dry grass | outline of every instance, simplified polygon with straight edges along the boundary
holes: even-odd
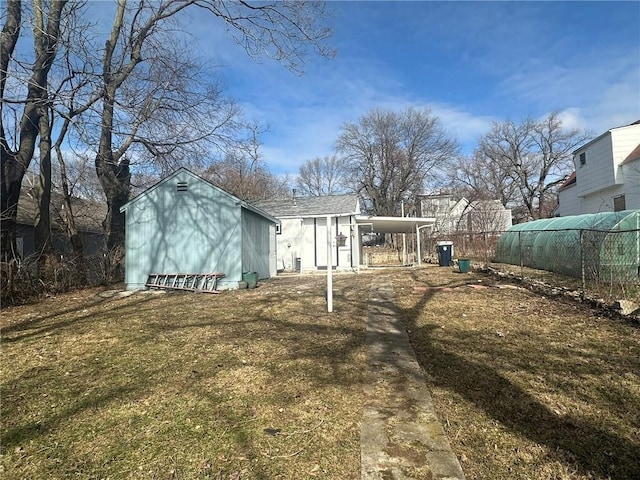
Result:
[[[414,271],[411,278],[401,274],[395,278],[396,296],[418,358],[425,371],[437,408],[455,452],[459,455],[468,479],[640,479],[640,337],[638,327],[621,321],[602,318],[595,312],[577,304],[548,299],[513,286],[496,285],[490,278],[474,274],[459,274],[448,268],[432,267]]]
[[[124,298],[88,290],[2,311],[2,478],[281,479],[360,479],[360,424],[363,406],[364,332],[371,275],[336,275],[333,315],[325,313],[324,277],[304,275],[274,279],[254,289],[213,295],[199,294],[137,294]],[[451,269],[431,266],[420,269],[375,270],[394,282],[397,306],[407,326],[439,414],[468,479],[640,479],[640,342],[638,326],[605,318],[576,304],[544,298],[513,287],[498,288],[494,280],[476,273],[461,275]]]
[[[2,387],[2,477],[6,479],[41,478],[120,478],[187,479],[359,478],[359,425],[363,402],[361,380],[363,368],[364,312],[368,277],[338,276],[335,282],[335,315],[326,314],[323,277],[285,278],[261,284],[258,289],[232,292],[217,295],[140,293],[124,298],[91,290],[49,299],[36,305],[3,310]]]

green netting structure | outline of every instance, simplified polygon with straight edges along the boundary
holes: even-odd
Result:
[[[515,225],[503,234],[497,243],[495,262],[520,265],[542,270],[550,271],[577,278],[584,277],[622,281],[637,281],[640,274],[640,210],[619,211],[544,219]]]

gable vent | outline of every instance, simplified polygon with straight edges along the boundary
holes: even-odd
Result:
[[[186,192],[188,189],[188,183],[186,182],[178,182],[177,185],[177,192]]]

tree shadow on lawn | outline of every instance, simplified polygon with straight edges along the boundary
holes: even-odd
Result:
[[[152,300],[152,296],[138,297],[126,297],[121,299],[97,298],[88,303],[61,308],[61,310],[53,309],[45,315],[42,315],[19,322],[9,324],[2,328],[3,342],[10,343],[21,341],[33,337],[46,336],[70,326],[77,326],[96,318],[96,312],[90,310],[94,307],[105,304],[113,305],[109,310],[109,315],[113,316],[116,311],[135,308],[139,308]],[[79,312],[79,315],[68,316]]]
[[[336,282],[334,296],[334,313],[327,313],[325,300],[326,290],[320,278],[304,278],[305,285],[312,285],[297,295],[295,291],[299,284],[293,285],[293,291],[283,290],[259,296],[259,288],[255,291],[236,292],[229,308],[193,315],[187,319],[176,320],[172,318],[148,320],[145,333],[140,335],[139,341],[148,341],[148,337],[157,338],[162,335],[179,335],[188,330],[199,330],[202,341],[236,345],[237,349],[224,360],[226,366],[240,366],[244,358],[250,365],[256,353],[256,343],[269,343],[280,361],[271,360],[269,364],[261,363],[260,367],[269,371],[275,381],[283,376],[282,363],[295,362],[303,372],[318,387],[325,385],[338,385],[351,386],[360,384],[361,379],[345,373],[345,365],[352,361],[353,355],[365,351],[366,297],[362,298],[349,282]],[[368,296],[369,282],[358,291]]]
[[[577,468],[585,475],[602,475],[611,479],[623,479],[640,478],[640,445],[594,426],[584,419],[568,415],[557,415],[535,397],[510,381],[502,375],[485,364],[472,361],[458,354],[446,350],[433,341],[433,331],[441,327],[434,325],[419,325],[418,321],[422,312],[433,299],[434,290],[442,285],[429,285],[430,290],[423,294],[415,307],[407,309],[398,308],[398,314],[403,318],[419,362],[427,374],[429,382],[449,391],[457,393],[509,429],[551,449],[562,452],[566,464]],[[424,279],[416,279],[414,273],[414,280],[424,283]]]
[[[368,293],[368,286],[360,285],[357,295],[348,282],[336,282],[336,313],[328,314],[319,307],[324,305],[322,283],[315,281],[312,289],[301,289],[291,311],[273,308],[279,302],[285,302],[291,295],[290,290],[258,296],[259,291],[197,298],[187,295],[129,297],[108,303],[91,298],[85,306],[73,307],[62,305],[36,317],[15,323],[5,333],[13,351],[26,350],[46,339],[48,346],[55,345],[61,335],[80,336],[91,330],[94,320],[108,321],[116,343],[100,343],[84,352],[65,352],[50,365],[34,367],[2,384],[4,400],[12,406],[3,410],[3,418],[10,419],[2,435],[2,449],[11,456],[11,448],[48,441],[47,437],[64,438],[70,425],[93,408],[102,415],[109,415],[110,409],[139,400],[161,387],[165,377],[178,375],[167,386],[174,389],[184,376],[184,383],[175,395],[186,398],[192,396],[201,400],[215,398],[219,389],[215,378],[220,371],[241,372],[247,358],[246,370],[266,373],[274,390],[265,392],[287,407],[287,403],[304,404],[305,396],[314,400],[324,385],[359,389],[361,382],[358,369],[352,368],[353,354],[361,352],[364,342],[364,320],[359,318],[366,300],[359,293]],[[262,439],[249,429],[236,426],[235,411],[229,410],[224,415],[232,425],[239,451],[260,455]],[[252,342],[262,335],[268,335],[272,349],[266,362],[251,359]],[[220,342],[239,348],[227,349],[225,358],[203,351],[200,358],[199,347]],[[166,360],[160,357],[163,348],[183,352],[181,362],[166,369]],[[273,478],[269,471],[253,464],[252,478]],[[144,356],[145,345],[161,346],[152,356]],[[137,363],[130,367],[125,360],[134,351]],[[46,405],[47,409],[34,416],[38,403]],[[190,362],[195,358],[201,359],[196,372]],[[230,299],[229,316],[221,306]],[[136,316],[135,322],[126,321],[131,314]],[[240,308],[246,300],[249,312]],[[284,384],[290,374],[294,374],[289,384]],[[46,402],[39,397],[44,393],[48,394]],[[113,431],[105,425],[105,432],[110,435]],[[48,409],[52,402],[60,407]],[[73,375],[64,376],[67,368]],[[296,386],[297,377],[304,382]]]

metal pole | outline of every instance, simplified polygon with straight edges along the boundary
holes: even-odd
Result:
[[[332,264],[333,260],[332,255],[332,245],[331,222],[331,216],[327,215],[326,217],[327,239],[327,311],[332,313],[333,309],[332,272]]]
[[[582,294],[583,298],[585,296],[586,288],[585,266],[584,249],[584,230],[581,229],[579,232],[580,257],[581,267],[581,274]]]
[[[417,224],[416,227],[416,232],[417,252],[417,260],[418,266],[421,266],[421,253],[420,234],[420,228]]]
[[[406,265],[408,264],[407,251],[406,237],[406,233],[402,233],[403,245],[403,264]],[[404,217],[404,203],[402,200],[401,205],[401,216]]]

